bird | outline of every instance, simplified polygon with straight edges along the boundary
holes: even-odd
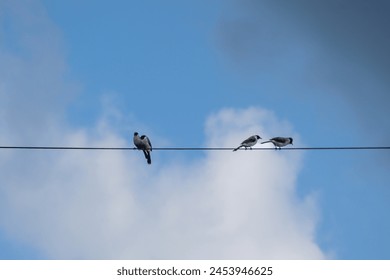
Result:
[[[270,142],[274,144],[276,150],[277,149],[283,147],[289,144],[293,145],[293,138],[289,137],[274,137],[267,141],[262,142],[261,144],[268,143]]]
[[[144,154],[148,164],[151,164],[151,157],[150,152],[152,151],[152,147],[151,143],[149,139],[146,135],[142,135],[140,138],[138,132],[134,132],[133,142],[137,149],[142,150]]]
[[[236,151],[242,147],[245,147],[245,150],[249,147],[251,150],[253,145],[254,146],[257,142],[259,138],[260,139],[262,138],[258,135],[254,135],[252,136],[251,136],[242,142],[241,145],[234,149],[232,150],[235,151]]]

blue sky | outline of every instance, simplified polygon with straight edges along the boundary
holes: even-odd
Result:
[[[258,134],[264,138],[293,135],[296,146],[385,146],[390,133],[388,106],[389,40],[387,32],[390,23],[387,16],[390,6],[386,1],[330,1],[319,3],[308,1],[183,1],[0,1],[0,117],[0,143],[7,145],[43,145],[132,146],[132,132],[137,131],[150,137],[155,147],[221,146],[234,147],[251,134]],[[0,242],[2,259],[114,258],[272,258],[390,259],[389,186],[389,153],[385,151],[296,151],[231,154],[227,152],[175,152],[153,151],[152,166],[146,166],[141,154],[134,152],[92,152],[4,151],[0,152]],[[119,239],[124,248],[111,244]]]

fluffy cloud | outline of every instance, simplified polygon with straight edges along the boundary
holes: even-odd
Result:
[[[1,166],[8,174],[2,182],[1,224],[4,230],[14,237],[34,246],[50,258],[211,258],[324,258],[323,254],[315,242],[316,210],[312,196],[300,200],[296,194],[296,181],[302,161],[300,153],[277,151],[208,151],[200,158],[189,161],[175,161],[175,154],[171,161],[148,166],[139,151],[77,151],[25,152],[13,152],[14,164]],[[261,109],[251,108],[244,110],[225,109],[210,117],[206,126],[206,139],[210,146],[229,147],[251,134],[286,128],[286,124],[279,122],[272,113]],[[62,137],[68,146],[125,146],[127,141],[108,129],[101,129],[93,137],[85,131],[70,131]]]

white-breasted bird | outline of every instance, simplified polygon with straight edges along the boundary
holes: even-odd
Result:
[[[150,152],[152,151],[152,147],[151,143],[149,139],[146,135],[142,135],[140,138],[138,132],[134,132],[133,142],[137,149],[142,150],[144,154],[148,164],[151,164],[151,157]]]
[[[234,149],[233,151],[236,151],[242,147],[245,147],[245,150],[249,147],[251,150],[253,145],[254,146],[258,141],[258,139],[261,139],[261,137],[257,135],[252,135],[254,136],[251,136],[242,142],[241,145]]]
[[[277,148],[281,149],[281,147],[291,144],[292,146],[293,142],[293,138],[289,137],[274,137],[267,141],[261,143],[261,144],[268,143],[270,142],[274,144],[276,150]]]

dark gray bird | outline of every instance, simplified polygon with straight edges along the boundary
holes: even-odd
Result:
[[[276,150],[277,148],[282,149],[280,148],[289,144],[293,145],[293,139],[290,137],[274,137],[267,141],[261,143],[261,144],[268,143],[270,142],[274,144]]]
[[[252,135],[254,136],[251,136],[242,142],[241,145],[234,149],[233,151],[236,151],[242,147],[245,147],[245,150],[249,147],[251,150],[253,145],[254,146],[258,141],[258,139],[261,139],[261,137],[257,135]]]
[[[149,139],[146,135],[142,135],[140,138],[138,132],[134,132],[133,142],[137,149],[142,150],[144,154],[148,164],[151,164],[151,157],[150,152],[152,151],[152,147],[151,143]]]

